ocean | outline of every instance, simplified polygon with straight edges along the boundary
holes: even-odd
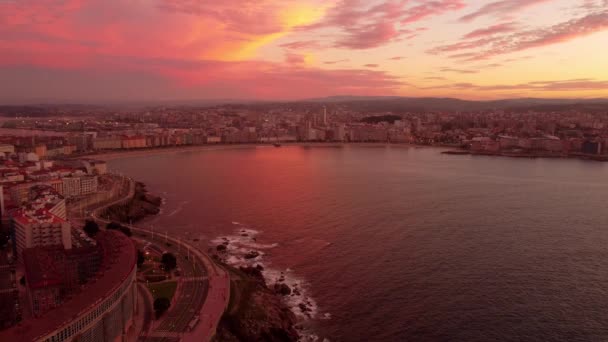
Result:
[[[166,199],[161,214],[142,223],[154,226],[154,230],[194,240],[204,250],[230,240],[228,262],[237,265],[263,265],[270,285],[281,278],[300,293],[288,300],[306,328],[307,339],[336,341],[608,341],[608,163],[566,159],[531,159],[444,155],[441,149],[400,146],[348,146],[338,147],[316,146],[259,147],[146,155],[109,161],[109,168],[144,182],[150,191]],[[254,259],[243,258],[251,250],[260,254]],[[303,312],[298,306],[303,303],[310,311]]]

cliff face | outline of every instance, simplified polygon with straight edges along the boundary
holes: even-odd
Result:
[[[148,193],[144,184],[138,182],[136,185],[134,197],[127,205],[118,205],[108,208],[107,213],[112,221],[123,222],[135,222],[149,215],[155,215],[159,213],[162,200],[160,197],[154,196]]]
[[[235,279],[231,285],[231,303],[219,324],[215,340],[220,341],[271,341],[282,342],[297,341],[299,336],[294,327],[296,323],[296,317],[282,301],[279,295],[268,288],[259,270],[252,268],[242,268],[236,272],[231,272],[231,278]]]

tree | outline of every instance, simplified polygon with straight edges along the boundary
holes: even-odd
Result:
[[[142,266],[145,261],[145,257],[143,252],[141,250],[137,250],[137,266],[140,267]]]
[[[157,319],[165,312],[167,311],[170,306],[171,303],[169,299],[164,297],[159,298],[155,299],[154,304],[153,304]]]
[[[111,222],[107,224],[106,227],[107,230],[119,230],[122,225],[116,222]]]
[[[95,221],[91,220],[86,220],[85,224],[83,228],[84,232],[90,237],[94,237],[99,231],[99,226]]]
[[[130,237],[132,236],[132,233],[130,228],[123,226],[121,226],[120,231],[127,236]]]
[[[161,262],[165,271],[170,271],[176,268],[177,264],[177,262],[176,258],[173,254],[169,253],[164,253],[161,258]]]
[[[124,234],[129,237],[133,236],[132,235],[131,229],[120,224],[120,223],[115,222],[111,222],[107,224],[106,229],[109,230],[118,230],[122,232]]]

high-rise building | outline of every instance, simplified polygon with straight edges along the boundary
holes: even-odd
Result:
[[[25,249],[41,246],[62,246],[66,249],[72,248],[71,229],[69,222],[50,212],[49,208],[45,207],[23,207],[11,213],[13,225],[13,233],[14,249],[18,260],[22,261],[22,254]]]

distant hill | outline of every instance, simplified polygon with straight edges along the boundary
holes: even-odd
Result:
[[[334,97],[311,99],[306,101],[314,103],[340,104],[364,111],[416,112],[433,111],[477,111],[501,109],[506,110],[533,110],[552,111],[575,110],[608,111],[608,99],[558,99],[524,98],[483,101],[462,100],[455,98],[439,98],[427,97],[423,98],[401,97],[380,97],[332,96]]]
[[[196,108],[201,107],[227,106],[237,108],[255,108],[261,110],[271,110],[277,106],[287,105],[304,110],[323,105],[340,105],[356,111],[369,112],[391,112],[397,114],[412,112],[416,113],[432,111],[445,111],[452,112],[502,110],[511,111],[567,111],[608,112],[608,98],[586,99],[560,99],[522,98],[481,101],[465,100],[454,98],[426,97],[372,96],[355,96],[343,95],[292,101],[264,101],[229,99],[207,100],[157,101],[142,102],[118,103],[102,105],[59,104],[21,105],[0,105],[0,115],[8,117],[23,114],[35,117],[42,117],[56,114],[61,111],[71,113],[76,115],[93,111],[102,111],[109,108],[152,107]]]

